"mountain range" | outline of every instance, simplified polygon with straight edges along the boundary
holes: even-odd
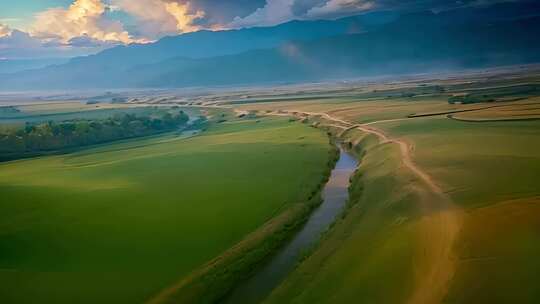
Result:
[[[0,89],[51,89],[180,87],[210,85],[226,85],[313,81],[358,77],[415,73],[540,62],[540,3],[533,2],[508,2],[485,6],[468,7],[435,13],[431,11],[400,13],[388,11],[375,12],[334,20],[294,21],[271,27],[261,27],[220,31],[202,31],[164,38],[154,43],[114,47],[94,55],[74,58],[66,63],[14,73],[0,75]]]

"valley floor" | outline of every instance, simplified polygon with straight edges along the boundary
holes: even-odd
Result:
[[[339,98],[328,100],[277,101],[242,105],[239,109],[281,116],[290,116],[325,129],[344,139],[361,159],[360,169],[351,187],[350,205],[343,217],[324,237],[320,245],[272,294],[264,303],[444,303],[536,303],[540,298],[537,286],[540,265],[536,262],[540,249],[540,215],[538,211],[540,159],[540,117],[536,111],[539,104],[536,96],[525,97],[521,100],[488,104],[452,105],[441,95],[401,98],[363,99],[360,93],[358,98]],[[468,118],[456,120],[449,113]]]
[[[217,303],[254,273],[294,234],[320,201],[320,190],[334,163],[337,151],[328,138],[338,139],[361,163],[351,180],[348,203],[337,220],[263,302],[268,303],[539,303],[540,243],[540,72],[521,70],[499,74],[480,73],[463,76],[359,84],[315,85],[275,89],[234,90],[186,99],[171,92],[121,106],[138,113],[149,107],[186,107],[211,119],[210,127],[198,136],[186,138],[173,134],[123,141],[63,155],[0,163],[0,302],[33,303],[36,298],[53,303]],[[105,106],[96,113],[79,105],[63,113],[62,117],[89,110],[89,115],[114,115],[116,108]],[[23,113],[4,108],[11,124],[20,125]],[[33,109],[50,119],[46,109]]]
[[[48,156],[0,164],[0,302],[6,303],[55,303],[141,303],[153,298],[162,291],[218,256],[273,218],[304,205],[326,174],[329,154],[332,149],[324,132],[279,117],[237,121],[233,120],[212,124],[209,129],[198,136],[187,138],[173,134],[118,142],[59,156]]]

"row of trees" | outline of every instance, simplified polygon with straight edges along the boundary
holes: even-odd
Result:
[[[476,103],[493,102],[496,100],[495,99],[488,95],[478,95],[468,94],[466,95],[462,95],[450,96],[448,99],[448,103],[451,104],[471,104]]]
[[[166,111],[161,111],[148,116],[138,116],[131,114],[118,114],[110,118],[97,120],[78,120],[58,122],[50,121],[45,123],[33,124],[27,123],[24,127],[0,131],[0,159],[9,159],[21,157],[27,154],[37,154],[41,152],[52,151],[106,142],[115,140],[148,135],[175,129],[187,124],[189,117],[182,111],[173,113]]]

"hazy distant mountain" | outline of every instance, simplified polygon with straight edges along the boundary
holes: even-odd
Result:
[[[76,58],[66,64],[4,76],[0,85],[9,88],[90,88],[123,87],[167,87],[317,80],[333,78],[416,72],[536,62],[540,60],[540,43],[537,38],[540,33],[540,4],[513,2],[484,7],[473,7],[436,13],[430,12],[415,12],[399,16],[392,12],[380,12],[330,21],[294,21],[273,27],[214,32],[205,31],[165,38],[153,44],[117,47],[92,56]]]
[[[116,78],[124,76],[125,72],[135,66],[156,63],[176,57],[183,57],[195,59],[234,54],[256,49],[262,49],[275,47],[287,41],[306,41],[329,36],[367,31],[375,27],[391,22],[397,18],[396,12],[377,12],[361,16],[350,17],[337,20],[294,21],[271,27],[258,27],[235,30],[219,31],[201,31],[176,36],[166,37],[154,43],[114,47],[94,55],[78,57],[63,65],[52,66],[39,71],[19,73],[8,77],[0,76],[0,79],[6,79],[5,85],[11,88],[15,87],[48,88],[72,88],[105,87],[113,86],[117,83]]]
[[[10,59],[0,60],[0,73],[13,73],[22,71],[26,70],[43,68],[51,65],[68,63],[67,62],[71,59],[67,58],[42,58],[38,59],[13,59],[15,60]]]
[[[363,34],[335,36],[310,42],[291,43],[274,49],[249,51],[241,54],[194,60],[179,58],[152,65],[138,67],[130,71],[131,77],[122,82],[125,86],[148,87],[170,87],[204,85],[226,85],[231,84],[313,80],[437,71],[527,63],[540,61],[540,40],[535,38],[540,36],[540,16],[528,19],[507,21],[475,27],[429,28],[422,31],[415,31],[410,28],[398,26]]]

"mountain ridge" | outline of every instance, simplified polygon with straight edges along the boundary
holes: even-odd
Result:
[[[537,33],[539,28],[540,3],[501,3],[486,7],[466,8],[436,13],[429,11],[422,11],[399,15],[394,12],[376,12],[333,20],[293,21],[271,27],[260,27],[213,32],[203,31],[165,38],[153,44],[116,47],[91,56],[76,58],[65,64],[35,70],[0,76],[0,87],[19,88],[61,88],[172,87],[185,86],[242,84],[287,81],[307,81],[334,78],[378,75],[386,73],[410,73],[449,68],[463,68],[534,62],[538,60],[538,44],[533,38],[522,35],[519,29],[529,25],[533,29],[529,32]]]

